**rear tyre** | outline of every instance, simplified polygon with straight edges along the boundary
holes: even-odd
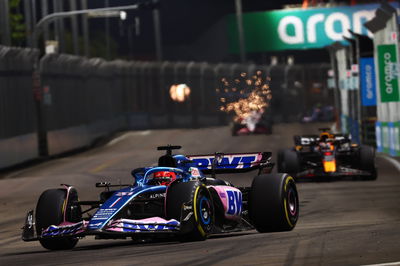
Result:
[[[298,155],[296,151],[291,149],[285,149],[278,152],[278,172],[283,173],[288,173],[293,176],[296,176],[297,173],[300,172],[300,164]]]
[[[42,231],[52,225],[58,225],[64,221],[64,209],[67,210],[66,219],[71,222],[77,222],[81,220],[81,214],[79,206],[73,206],[73,201],[77,201],[77,194],[75,189],[72,189],[67,203],[66,200],[67,191],[64,189],[49,189],[42,193],[38,201],[36,208],[36,228],[38,236],[42,235]],[[62,238],[47,238],[39,239],[39,241],[44,248],[51,250],[58,250],[71,249],[78,243],[78,238],[68,237]]]
[[[363,176],[362,179],[365,180],[376,180],[377,176],[377,170],[375,166],[375,149],[372,147],[366,145],[362,145],[360,146],[359,155],[360,169],[366,171],[370,172],[372,174],[369,176]]]
[[[166,199],[166,215],[168,219],[175,219],[181,222],[181,228],[180,241],[194,241],[205,240],[210,233],[212,232],[214,223],[214,208],[210,192],[205,185],[198,181],[190,181],[188,182],[182,182],[172,183],[168,189]],[[191,210],[192,214],[184,211],[186,210]],[[188,217],[190,218],[186,221],[183,220]]]
[[[257,176],[253,180],[249,196],[249,215],[253,225],[259,233],[268,232],[290,231],[295,227],[299,214],[299,202],[298,195],[294,179],[289,174],[270,174]]]

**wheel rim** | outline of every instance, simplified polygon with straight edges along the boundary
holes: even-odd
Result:
[[[200,214],[201,222],[206,225],[209,225],[211,221],[212,212],[210,202],[204,195],[200,200],[199,206],[199,210]]]
[[[292,185],[289,189],[288,194],[288,199],[287,203],[291,216],[295,216],[297,212],[297,201],[296,192],[293,188]]]

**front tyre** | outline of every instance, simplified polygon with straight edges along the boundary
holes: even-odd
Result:
[[[168,219],[175,219],[181,222],[181,232],[180,239],[183,241],[194,241],[205,240],[210,233],[212,232],[214,224],[214,208],[210,192],[205,185],[197,181],[190,181],[188,182],[179,182],[171,184],[167,191],[166,202],[166,215]]]
[[[36,228],[38,236],[41,236],[42,232],[51,225],[60,225],[64,220],[64,218],[72,222],[77,222],[81,218],[80,212],[77,214],[77,206],[72,206],[73,201],[77,199],[77,194],[75,188],[70,192],[70,196],[67,203],[67,189],[49,189],[42,193],[38,201],[36,208]],[[44,248],[51,250],[60,250],[71,249],[78,243],[78,238],[68,237],[59,238],[40,238],[39,241]],[[64,217],[65,210],[67,212]]]
[[[289,231],[293,229],[297,222],[299,214],[299,201],[295,181],[289,174],[269,174],[256,176],[253,180],[249,196],[249,215],[253,225],[258,232],[270,232]]]

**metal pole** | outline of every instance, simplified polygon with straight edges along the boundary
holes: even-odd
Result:
[[[246,60],[245,46],[244,37],[243,21],[242,14],[242,4],[241,0],[235,0],[235,4],[238,32],[239,41],[240,59],[243,64]]]
[[[5,44],[4,37],[3,37],[5,29],[4,28],[5,25],[4,20],[7,13],[8,15],[8,11],[5,9],[4,4],[4,0],[1,0],[0,3],[0,44]]]
[[[57,47],[58,45],[57,50],[58,52],[61,51],[60,48],[60,21],[55,21],[53,28],[54,28],[54,38],[52,38],[58,42]],[[58,7],[57,9],[57,4],[58,0],[53,0],[53,8],[52,12],[53,14],[59,12]]]
[[[60,28],[59,41],[60,53],[65,53],[66,51],[65,34],[65,25],[64,20],[60,20],[59,26]],[[62,0],[58,0],[57,9],[58,7],[58,12],[63,12],[64,10],[64,1]]]
[[[45,17],[48,13],[48,0],[42,0],[41,3],[41,13],[42,17]],[[47,23],[45,26],[44,24],[44,41],[50,40],[49,39],[49,27]]]
[[[25,0],[24,3],[24,7],[25,21],[27,37],[27,42],[28,46],[31,46],[32,44],[32,40],[31,33],[33,29],[32,25],[31,12],[31,4],[30,0]]]
[[[4,33],[5,37],[4,37],[6,46],[7,45],[12,45],[11,32],[10,21],[9,12],[6,12],[4,19],[5,27]],[[9,2],[6,0],[5,0],[5,4],[4,6],[5,10],[9,11]]]
[[[72,34],[73,50],[73,54],[78,55],[79,55],[78,38],[78,28],[76,15],[71,17]],[[70,0],[70,10],[72,11],[76,11],[77,7],[76,4],[76,0]]]
[[[5,2],[6,1],[2,0],[0,2],[0,44],[5,44],[4,36],[5,28],[5,18],[8,14],[8,10],[5,9]]]
[[[6,15],[8,12],[5,8],[4,0],[1,0],[0,3],[0,44],[5,44],[4,38],[5,24],[4,20]]]
[[[61,21],[56,21],[55,26],[55,32],[56,38],[58,42],[59,50],[60,53],[64,53],[65,51],[64,32],[65,34],[64,28],[64,24],[63,20],[59,20]],[[55,12],[53,13],[58,13],[63,12],[63,2],[60,0],[53,0],[53,9]]]
[[[104,8],[91,9],[63,12],[53,13],[48,15],[44,17],[40,20],[38,22],[34,27],[32,32],[33,40],[33,48],[37,48],[38,46],[38,37],[39,33],[41,33],[43,25],[52,21],[55,21],[60,18],[68,17],[76,15],[87,14],[91,12],[113,11],[129,10],[138,9],[140,5],[134,5],[123,6]]]
[[[342,127],[341,124],[341,102],[340,98],[339,81],[339,76],[337,63],[335,54],[335,50],[336,49],[331,46],[329,48],[328,46],[329,55],[330,59],[331,67],[334,73],[334,89],[333,87],[334,93],[334,101],[336,117],[336,129],[340,132]]]
[[[89,23],[88,18],[86,14],[83,14],[82,17],[83,36],[84,46],[84,56],[88,57],[90,56],[89,45]],[[86,10],[87,8],[87,0],[82,0],[81,4],[82,10]]]
[[[10,46],[11,44],[10,22],[9,11],[9,5],[8,0],[0,0],[1,2],[0,6],[0,10],[3,10],[3,14],[1,14],[0,21],[0,23],[1,43],[7,46]]]
[[[35,25],[37,21],[36,6],[36,0],[31,0],[32,16],[32,25]]]
[[[5,21],[6,17],[8,14],[9,13],[7,9],[5,8],[6,2],[5,0],[1,0],[0,3],[0,44],[4,44],[5,45],[5,25]]]
[[[156,55],[157,61],[162,61],[163,56],[162,53],[162,44],[161,46],[162,41],[161,36],[161,30],[159,8],[154,8],[152,12],[153,12],[154,29],[155,33],[155,37]]]
[[[107,16],[105,19],[105,25],[106,49],[106,59],[110,59],[110,26],[109,18]],[[105,8],[108,8],[109,6],[109,0],[105,0]]]

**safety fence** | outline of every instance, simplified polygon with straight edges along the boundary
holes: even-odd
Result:
[[[216,64],[189,62],[166,62],[106,61],[98,58],[90,59],[68,55],[47,54],[38,61],[38,72],[33,72],[34,64],[38,58],[38,54],[31,50],[0,47],[0,169],[8,166],[41,156],[54,155],[91,145],[96,139],[110,134],[119,130],[182,127],[198,127],[222,125],[229,123],[229,117],[220,111],[222,82],[223,78],[232,82],[241,77],[243,73],[250,77],[258,71],[268,80],[273,94],[270,111],[275,122],[290,121],[300,121],[302,114],[319,102],[330,102],[326,87],[327,65],[311,65],[307,66],[287,65],[262,66],[251,64]],[[175,84],[186,84],[190,89],[190,94],[183,102],[175,101],[170,97],[170,87]],[[315,94],[311,93],[316,86],[321,90]],[[35,87],[39,81],[40,76],[39,93]]]
[[[33,65],[39,53],[28,49],[20,49],[0,46],[0,168],[18,163],[34,158],[38,157],[38,147],[36,131],[36,112],[32,94],[32,73]]]

